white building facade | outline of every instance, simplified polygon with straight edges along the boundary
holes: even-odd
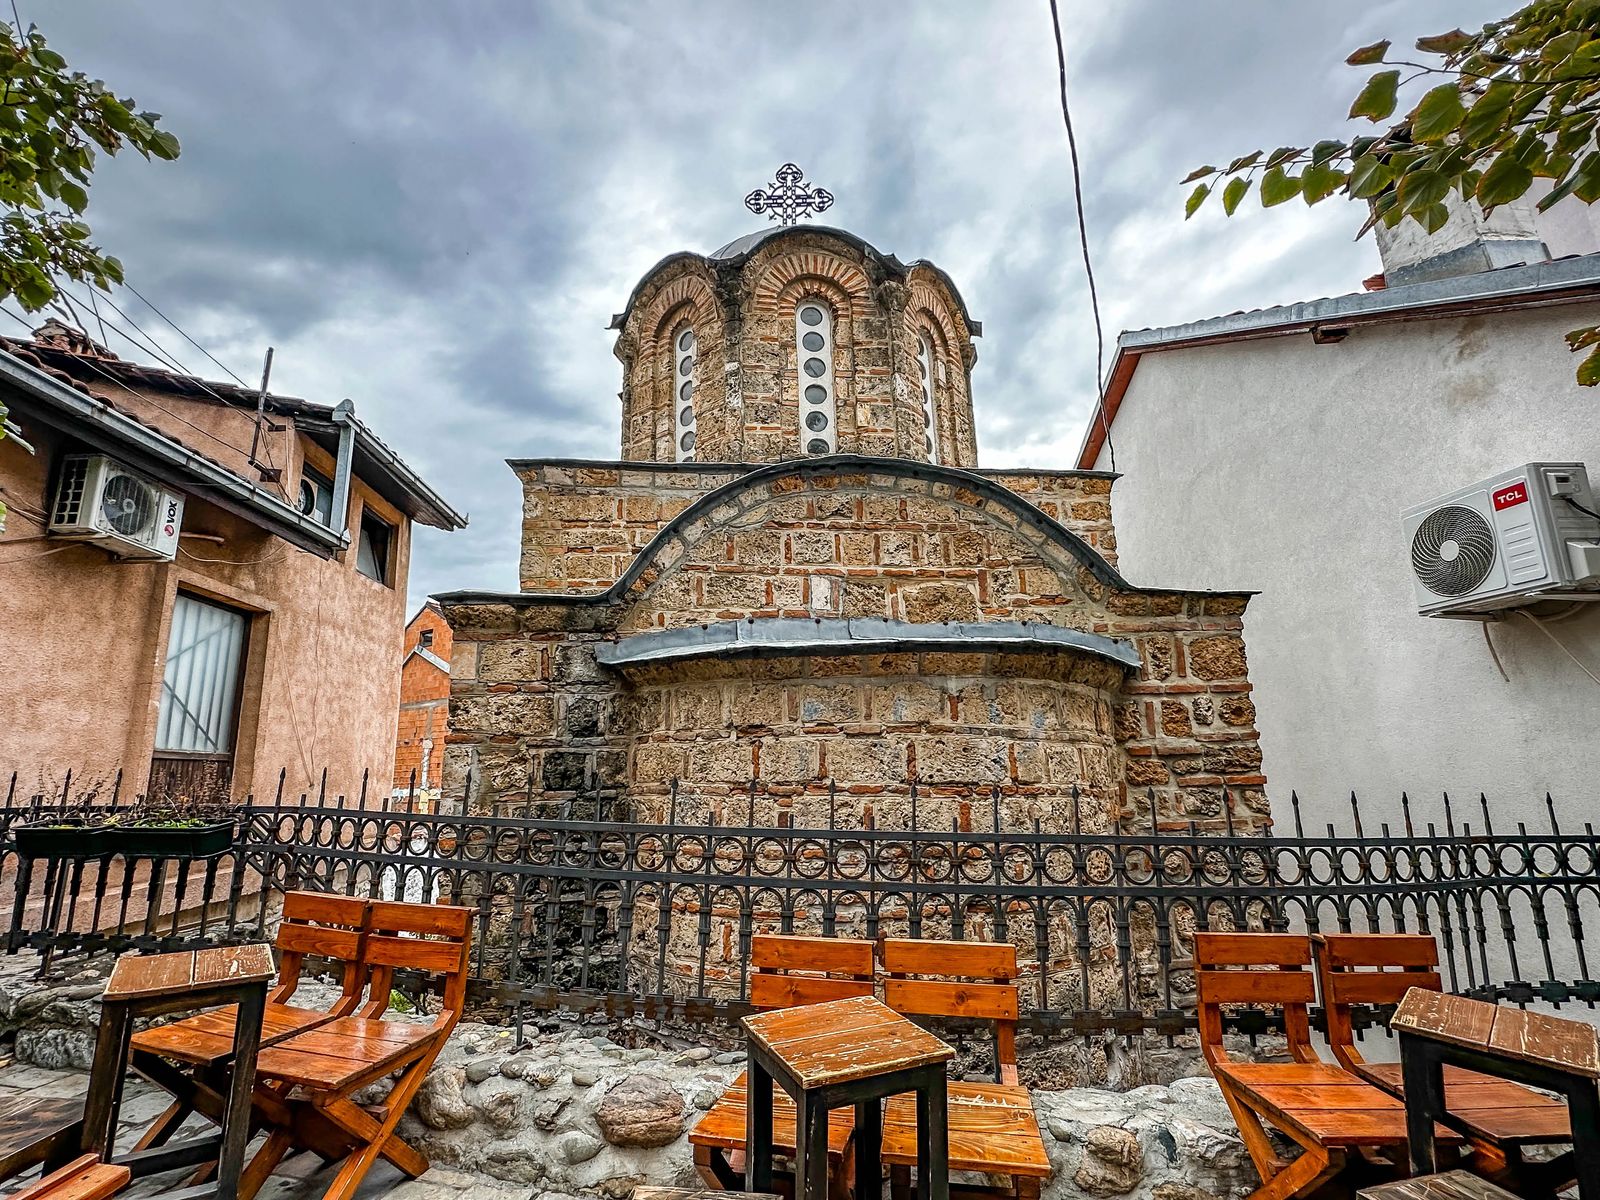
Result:
[[[1564,618],[1543,628],[1511,614],[1486,626],[1506,675],[1495,665],[1482,623],[1418,616],[1401,510],[1529,461],[1583,461],[1600,484],[1600,390],[1578,387],[1563,333],[1600,322],[1600,254],[1486,269],[1319,301],[1121,335],[1104,406],[1120,478],[1112,492],[1122,568],[1131,578],[1164,578],[1195,588],[1232,586],[1259,589],[1245,622],[1268,791],[1280,830],[1294,828],[1290,794],[1297,793],[1308,833],[1350,823],[1349,794],[1358,792],[1368,833],[1400,822],[1400,792],[1409,792],[1419,823],[1442,819],[1441,793],[1450,793],[1457,819],[1481,828],[1478,793],[1488,794],[1497,821],[1545,828],[1545,793],[1568,828],[1594,818],[1600,804],[1600,690],[1567,653],[1600,675],[1600,605],[1541,604],[1532,611]],[[1096,421],[1085,441],[1079,466],[1111,469],[1105,429]],[[1385,262],[1389,275],[1416,278],[1411,265]]]

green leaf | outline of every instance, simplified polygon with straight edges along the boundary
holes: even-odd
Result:
[[[1519,198],[1524,194],[1533,181],[1532,170],[1517,161],[1512,154],[1502,153],[1485,172],[1476,189],[1476,199],[1486,210]]]
[[[1600,383],[1600,348],[1596,348],[1588,355],[1580,365],[1577,371],[1577,381],[1581,386],[1592,387]]]
[[[1397,199],[1403,213],[1416,214],[1434,205],[1442,203],[1449,193],[1450,179],[1442,172],[1426,169],[1420,169],[1409,172],[1401,177],[1397,185]]]
[[[1241,177],[1236,177],[1229,182],[1223,193],[1223,206],[1226,215],[1232,216],[1240,203],[1249,190],[1250,184],[1248,180]]]
[[[1505,129],[1513,102],[1517,93],[1516,85],[1506,80],[1495,80],[1473,104],[1460,125],[1460,133],[1464,141],[1471,145],[1485,144]]]
[[[1415,218],[1421,223],[1429,235],[1436,233],[1446,224],[1449,218],[1449,209],[1445,204],[1439,203],[1430,206],[1418,213],[1414,214]]]
[[[1262,151],[1258,150],[1237,158],[1226,168],[1225,172],[1230,174],[1254,165],[1261,157]]]
[[[157,157],[167,160],[173,160],[179,157],[180,151],[180,145],[178,139],[168,131],[157,131],[150,143],[150,149]]]
[[[1386,120],[1393,114],[1396,102],[1400,72],[1396,69],[1376,73],[1368,81],[1352,105],[1348,115],[1351,119],[1364,116],[1374,122]]]
[[[1185,206],[1185,220],[1191,218],[1200,207],[1210,193],[1210,186],[1202,183],[1196,186],[1187,199]]]
[[[1600,326],[1591,326],[1568,332],[1565,337],[1569,350],[1574,352],[1590,346],[1600,345]]]
[[[1273,207],[1289,200],[1300,194],[1302,185],[1300,178],[1288,175],[1278,166],[1274,166],[1266,172],[1262,179],[1260,193],[1263,207]]]
[[[1446,55],[1458,53],[1473,42],[1474,37],[1459,28],[1443,34],[1421,37],[1415,41],[1416,48],[1427,53]]]
[[[1264,165],[1269,169],[1280,166],[1303,152],[1304,147],[1280,147],[1269,156]]]
[[[1415,110],[1411,126],[1413,139],[1422,142],[1439,141],[1458,127],[1466,115],[1459,88],[1455,83],[1438,85],[1425,94]]]
[[[1312,165],[1320,166],[1330,161],[1346,149],[1346,143],[1336,140],[1330,139],[1317,142],[1312,149]]]
[[[1184,179],[1180,181],[1180,184],[1187,184],[1198,180],[1204,178],[1217,172],[1217,168],[1213,166],[1208,165],[1199,167],[1189,173]]]
[[[1307,205],[1315,204],[1330,195],[1346,182],[1349,177],[1346,172],[1327,165],[1314,165],[1306,168],[1301,177],[1301,194]]]
[[[64,181],[60,186],[60,198],[76,213],[82,213],[88,204],[88,196],[86,190],[79,185],[70,181]]]
[[[1371,65],[1382,61],[1391,45],[1390,40],[1382,40],[1360,48],[1348,55],[1346,61],[1348,65],[1356,66]]]
[[[1359,199],[1369,199],[1379,194],[1393,182],[1394,170],[1389,164],[1375,155],[1366,155],[1354,161],[1349,180],[1351,197]]]

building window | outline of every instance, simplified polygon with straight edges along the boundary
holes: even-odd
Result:
[[[299,511],[327,527],[332,527],[332,482],[307,464],[302,470],[299,492]]]
[[[829,454],[837,448],[836,410],[834,384],[831,312],[826,304],[814,299],[803,299],[797,307],[795,320],[797,353],[801,443],[806,454]]]
[[[674,432],[676,462],[695,462],[696,421],[694,372],[696,359],[697,338],[691,327],[683,326],[673,338],[673,404],[675,413]]]
[[[364,508],[361,519],[356,565],[359,572],[377,582],[391,586],[391,557],[394,528]]]
[[[419,631],[418,640],[418,647],[425,649],[430,649],[433,645],[434,631],[430,629],[424,629]]]
[[[919,334],[917,363],[919,370],[927,450],[929,461],[936,464],[940,461],[938,447],[938,436],[935,394],[935,357],[928,334]]]
[[[159,752],[229,754],[233,747],[240,674],[248,622],[244,614],[181,592],[175,598],[161,690],[155,748]]]

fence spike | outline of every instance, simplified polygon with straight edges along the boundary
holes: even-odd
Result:
[[[1415,837],[1411,808],[1407,792],[1402,791],[1401,804],[1406,833],[1408,837]]]
[[[1545,796],[1545,803],[1551,828],[1552,835],[1560,836],[1560,830],[1551,794],[1548,791]]]
[[[1235,836],[1230,796],[1227,788],[1224,784],[1221,790],[1221,800],[1227,835],[1230,839]]]
[[[1446,826],[1449,837],[1455,837],[1455,829],[1452,804],[1448,791],[1443,794],[1443,802],[1446,819]]]
[[[1364,837],[1364,832],[1359,807],[1359,802],[1356,793],[1352,790],[1350,797],[1350,804],[1352,812],[1355,835],[1358,839]]]
[[[123,781],[123,769],[119,767],[115,774],[111,799],[110,804],[110,809],[113,813],[117,809],[120,798],[120,792]]]
[[[1150,818],[1150,831],[1153,836],[1158,830],[1158,817],[1156,796],[1152,786],[1147,791],[1147,799]]]
[[[1484,820],[1484,830],[1486,836],[1493,836],[1493,830],[1489,808],[1487,801],[1486,794],[1480,792],[1480,806]]]
[[[1081,822],[1081,797],[1078,785],[1075,781],[1071,788],[1071,792],[1074,835],[1081,835],[1082,831]]]
[[[63,785],[62,800],[63,807],[68,806],[69,802],[70,791],[72,775],[72,770],[69,768],[66,773]]]
[[[669,818],[668,823],[670,827],[677,828],[677,812],[679,779],[675,776],[671,781],[669,787]]]
[[[318,803],[319,807],[325,807],[326,803],[327,777],[329,775],[325,766],[321,773],[318,791]]]
[[[1304,837],[1301,806],[1297,793],[1292,789],[1291,794],[1291,806],[1293,815],[1296,837]]]
[[[358,803],[358,808],[362,810],[366,810],[366,805],[369,777],[369,772],[368,768],[363,768],[360,783],[360,789]]]

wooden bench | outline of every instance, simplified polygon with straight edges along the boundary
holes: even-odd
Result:
[[[1342,1171],[1350,1156],[1379,1151],[1403,1162],[1407,1144],[1406,1111],[1400,1101],[1347,1070],[1321,1061],[1310,1043],[1309,1007],[1316,996],[1309,937],[1294,934],[1201,932],[1194,935],[1200,1043],[1262,1181],[1252,1200],[1286,1200],[1307,1195]],[[1283,1016],[1289,1063],[1232,1062],[1223,1047],[1225,1008],[1276,1008]],[[1278,1157],[1263,1123],[1276,1127],[1301,1149],[1291,1161]]]
[[[990,1082],[948,1082],[948,1169],[982,1173],[1011,1181],[1000,1194],[1020,1200],[1038,1200],[1041,1182],[1053,1173],[1028,1090],[1018,1085],[1016,1034],[1018,1008],[1016,948],[1010,943],[885,939],[880,944],[885,1005],[905,1015],[973,1019],[993,1023],[995,1078]],[[909,1195],[910,1169],[917,1161],[918,1126],[911,1096],[894,1096],[885,1107],[882,1160],[891,1168],[891,1195],[898,1200]]]
[[[262,1049],[354,1011],[361,1002],[367,974],[360,955],[372,902],[364,899],[307,892],[285,893],[281,919],[274,941],[278,962],[278,981],[268,995],[262,1023]],[[230,1005],[134,1034],[131,1043],[133,1069],[174,1096],[174,1102],[146,1129],[135,1149],[164,1145],[192,1110],[217,1121],[221,1115],[227,1066],[233,1054],[236,1007]],[[313,955],[342,963],[342,990],[334,1005],[326,1010],[293,1004],[304,958]]]
[[[873,995],[873,943],[839,938],[757,934],[752,938],[749,1001],[756,1009],[768,1010]],[[734,1191],[743,1184],[748,1074],[744,1072],[689,1133],[696,1169],[710,1188]],[[830,1193],[841,1198],[850,1194],[852,1116],[846,1109],[833,1114],[828,1127]],[[774,1097],[773,1136],[776,1151],[793,1155],[797,1145],[796,1112],[793,1100],[779,1088]]]
[[[129,1183],[131,1176],[130,1167],[102,1162],[97,1155],[89,1154],[78,1158],[11,1195],[7,1200],[105,1200],[114,1195]]]
[[[340,1016],[263,1049],[257,1060],[257,1109],[269,1134],[241,1177],[240,1200],[251,1200],[278,1162],[294,1147],[303,1147],[342,1164],[326,1192],[324,1200],[349,1200],[378,1158],[385,1158],[413,1178],[427,1170],[428,1160],[395,1133],[400,1119],[459,1019],[465,1003],[473,910],[464,907],[372,902],[360,961],[367,974],[367,999],[354,1014]],[[437,977],[442,989],[441,1008],[431,1022],[385,1021],[398,970]],[[353,1093],[398,1073],[387,1094],[377,1103],[356,1104]]]
[[[1526,1165],[1524,1178],[1543,1195],[1576,1181],[1581,1200],[1600,1200],[1600,1030],[1588,1023],[1413,987],[1402,1000],[1390,1025],[1399,1037],[1408,1117],[1411,1129],[1411,1161],[1418,1175],[1435,1170],[1437,1147],[1427,1131],[1443,1125],[1469,1130],[1469,1121],[1449,1107],[1444,1071],[1453,1066],[1553,1091],[1565,1097],[1572,1138],[1572,1152],[1548,1164]]]
[[[1435,938],[1424,934],[1318,934],[1312,939],[1326,1021],[1329,1046],[1341,1066],[1402,1100],[1405,1093],[1400,1062],[1368,1062],[1355,1045],[1353,1011],[1356,1005],[1398,1005],[1412,987],[1442,992]],[[1563,1102],[1519,1084],[1450,1065],[1443,1074],[1447,1105],[1471,1143],[1484,1170],[1507,1173],[1505,1181],[1513,1183],[1524,1170],[1523,1146],[1569,1143],[1572,1129]]]
[[[48,1173],[76,1157],[81,1148],[83,1104],[78,1098],[45,1099],[26,1096],[0,1103],[0,1182],[41,1164]]]

